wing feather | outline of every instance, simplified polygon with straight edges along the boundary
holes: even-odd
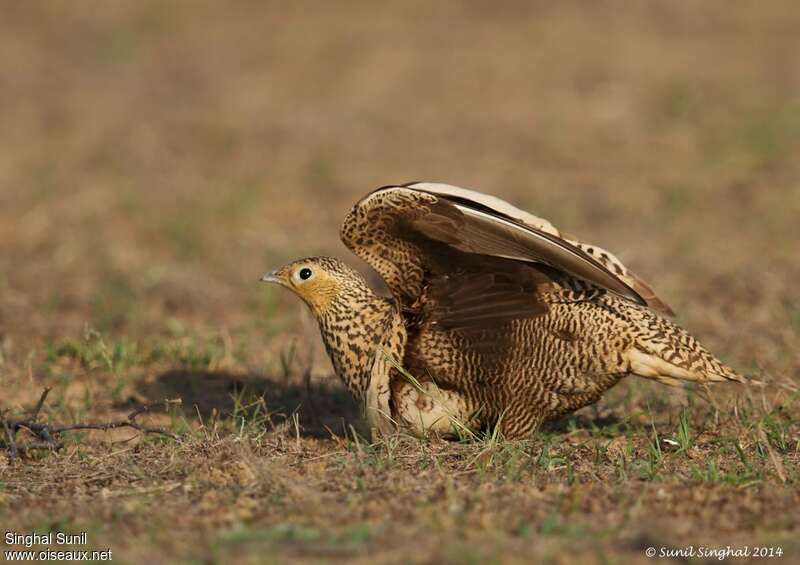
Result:
[[[575,237],[557,229],[552,223],[518,208],[496,197],[446,184],[417,182],[403,186],[420,190],[434,194],[446,196],[483,207],[505,216],[514,221],[534,227],[548,234],[561,238],[579,248],[599,262],[642,297],[650,308],[668,316],[673,316],[674,313],[668,304],[662,300],[646,282],[628,268],[612,253],[598,246],[584,242]]]
[[[522,261],[543,263],[642,304],[646,304],[635,290],[601,263],[573,244],[532,226],[517,223],[511,220],[469,207],[463,204],[455,204],[455,209],[463,214],[462,221],[458,227],[456,242],[452,243],[453,235],[449,234],[443,239],[457,249],[469,253]],[[427,229],[428,217],[423,217],[412,224],[421,232],[435,240],[439,231]]]
[[[558,279],[558,274],[583,280],[640,304],[646,303],[625,277],[621,277],[600,260],[577,245],[559,236],[559,232],[547,221],[524,212],[494,197],[445,185],[414,183],[413,185],[384,187],[369,194],[357,203],[345,219],[341,232],[342,241],[380,274],[397,300],[407,309],[416,309],[424,292],[430,294],[429,300],[438,305],[437,315],[445,322],[485,319],[507,319],[513,308],[521,309],[515,316],[540,314],[547,309],[536,301],[536,290],[544,279],[550,282]],[[483,280],[484,288],[462,286],[463,296],[460,300],[451,276],[448,283],[440,275],[457,275],[474,283]],[[508,286],[508,276],[489,280],[478,275],[505,272],[518,276],[519,284]],[[472,303],[471,296],[482,297],[482,302]]]

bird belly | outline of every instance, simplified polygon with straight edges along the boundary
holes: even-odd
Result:
[[[623,354],[633,343],[609,320],[596,320],[596,327],[581,324],[586,320],[576,315],[576,305],[553,305],[547,316],[534,319],[516,320],[497,327],[468,334],[427,328],[409,337],[405,360],[406,367],[421,381],[432,381],[439,387],[460,393],[473,407],[479,407],[480,427],[490,427],[499,422],[507,438],[528,434],[543,420],[558,417],[594,402],[628,373],[630,362]]]

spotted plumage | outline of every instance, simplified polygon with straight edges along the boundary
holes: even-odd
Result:
[[[418,183],[377,189],[358,202],[348,214],[340,231],[343,242],[382,276],[393,298],[377,296],[360,275],[337,259],[321,257],[301,259],[265,276],[265,280],[288,287],[306,301],[319,322],[322,337],[335,370],[356,398],[363,399],[372,428],[385,433],[399,426],[418,434],[462,435],[497,425],[506,438],[525,437],[542,422],[595,402],[624,376],[635,375],[674,385],[679,380],[702,382],[746,380],[711,355],[692,336],[665,317],[672,312],[653,290],[607,251],[564,234],[547,222],[496,198],[447,185]]]

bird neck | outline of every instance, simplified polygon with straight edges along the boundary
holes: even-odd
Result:
[[[380,345],[383,336],[390,326],[394,316],[399,315],[392,301],[377,295],[367,287],[349,293],[334,301],[323,317],[319,318],[320,331],[328,354],[331,360],[335,371],[356,399],[363,399],[370,382],[370,376],[376,350]]]

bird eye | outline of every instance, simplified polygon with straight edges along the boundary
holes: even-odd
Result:
[[[300,270],[298,275],[301,280],[305,280],[309,279],[312,275],[312,270],[306,267]]]

